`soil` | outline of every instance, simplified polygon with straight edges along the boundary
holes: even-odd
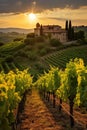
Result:
[[[71,128],[70,125],[69,115],[64,111],[62,110],[61,114],[58,110],[58,105],[56,105],[56,108],[53,108],[51,100],[49,103],[47,100],[43,99],[42,95],[41,97],[38,91],[33,89],[31,96],[29,93],[27,96],[24,110],[20,116],[21,123],[17,126],[17,130],[87,130],[86,126],[85,125],[85,124],[80,124],[78,123],[80,122],[75,122],[75,124],[74,128]],[[75,117],[76,115],[77,113],[77,117],[76,117],[78,120],[79,121],[79,118],[82,118],[82,122],[83,120],[86,124],[87,119],[87,114],[82,114],[78,112],[76,113],[75,112]],[[66,104],[66,106],[63,107],[66,107],[68,109]]]

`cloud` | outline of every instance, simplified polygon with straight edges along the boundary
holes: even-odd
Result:
[[[74,8],[72,9],[76,8],[80,8],[79,7],[87,5],[87,0],[65,0],[67,1],[63,0],[34,0],[36,1],[32,0],[0,0],[0,13],[19,13],[29,11],[35,10],[33,11],[38,12],[45,10],[46,9],[52,10],[54,8],[67,8],[65,7],[70,8]]]
[[[44,20],[45,19],[56,20],[60,21],[59,20],[61,21],[65,21],[66,19],[67,18],[63,18],[57,17],[59,18],[55,17],[46,17],[44,18],[45,17],[39,19],[43,19]]]

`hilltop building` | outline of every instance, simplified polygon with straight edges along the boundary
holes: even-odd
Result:
[[[49,37],[52,38],[59,39],[59,41],[63,43],[63,42],[67,42],[68,38],[67,37],[67,31],[66,30],[61,28],[61,26],[57,25],[43,25],[43,26],[38,23],[36,24],[36,28],[34,28],[34,32],[35,36],[40,36],[44,35]]]

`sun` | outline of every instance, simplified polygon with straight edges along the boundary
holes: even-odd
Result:
[[[30,21],[35,21],[36,19],[36,15],[34,13],[30,13],[28,16]]]

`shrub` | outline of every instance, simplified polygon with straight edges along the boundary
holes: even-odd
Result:
[[[81,44],[87,44],[87,40],[85,39],[79,39],[77,42]]]
[[[14,41],[22,41],[24,39],[22,38],[16,38],[12,41],[16,42]]]
[[[10,55],[6,57],[5,60],[7,62],[13,62],[14,61],[14,57]]]
[[[60,46],[61,44],[61,42],[57,39],[51,39],[50,42],[51,46],[56,47]]]
[[[47,52],[47,53],[51,52],[51,48],[47,47],[45,48]]]
[[[29,35],[28,33],[26,37],[29,38],[34,38],[35,36],[35,34],[33,33],[29,33]]]
[[[44,37],[43,36],[39,36],[35,38],[35,42],[44,42]]]
[[[33,45],[35,43],[35,39],[33,38],[26,38],[25,40],[24,38],[24,43],[28,45]]]
[[[29,60],[33,61],[34,59],[36,61],[37,60],[37,56],[36,52],[32,51],[31,50],[28,54],[28,56]]]
[[[30,44],[30,46],[27,45],[24,49],[24,51],[29,51],[33,50],[33,48]]]
[[[44,73],[44,66],[43,65],[39,63],[35,63],[35,65],[36,69],[40,72],[38,73]]]
[[[84,31],[80,31],[82,30],[79,31],[74,33],[74,39],[76,40],[80,39],[84,39],[85,38],[85,34]]]
[[[42,49],[41,49],[39,53],[40,53],[40,56],[45,56],[43,55],[47,54],[47,50],[44,48]]]
[[[40,50],[44,48],[44,44],[42,43],[40,44],[38,44],[38,49]]]
[[[4,45],[4,43],[0,41],[0,46]]]
[[[28,58],[28,54],[23,50],[19,50],[17,54],[19,56]]]

